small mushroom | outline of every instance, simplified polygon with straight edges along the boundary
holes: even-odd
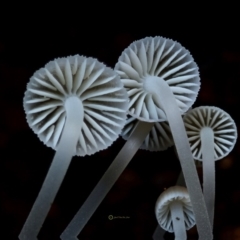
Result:
[[[95,59],[77,55],[66,58],[59,58],[46,64],[46,66],[35,72],[27,86],[24,98],[24,109],[26,113],[28,124],[38,136],[42,142],[56,150],[55,155],[42,187],[23,228],[19,236],[20,240],[28,240],[36,239],[37,235],[40,230],[65,175],[73,155],[77,155],[82,156],[89,155],[106,148],[118,137],[124,125],[126,118],[126,112],[128,104],[127,94],[118,76],[114,71]]]
[[[213,225],[214,213],[215,191],[215,161],[223,158],[229,154],[233,148],[236,142],[237,136],[237,131],[236,126],[231,116],[219,108],[215,107],[203,106],[192,109],[184,117],[184,122],[186,129],[192,152],[194,159],[202,161],[203,171],[203,191],[206,204],[211,224]]]
[[[195,225],[195,220],[192,206],[189,195],[185,187],[178,186],[174,186],[169,188],[162,193],[157,200],[155,208],[155,214],[158,222],[161,227],[166,231],[170,232],[174,232],[175,236],[175,240],[186,240],[187,238],[186,230],[188,230]]]

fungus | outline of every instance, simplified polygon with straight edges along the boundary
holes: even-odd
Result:
[[[214,212],[215,192],[215,161],[224,158],[233,148],[236,142],[237,137],[237,133],[236,126],[232,118],[227,113],[220,109],[216,107],[203,106],[194,109],[188,112],[184,117],[184,122],[186,129],[192,152],[194,159],[202,161],[203,171],[203,192],[209,216],[210,221],[213,227]]]
[[[19,236],[20,239],[37,239],[38,234],[65,175],[71,161],[72,156],[76,155],[81,156],[89,155],[106,148],[111,145],[119,135],[124,125],[126,118],[126,112],[128,104],[127,94],[117,74],[111,69],[94,59],[76,55],[65,58],[59,58],[46,64],[46,66],[35,72],[27,86],[24,98],[24,109],[26,113],[28,124],[38,136],[43,143],[56,150],[53,160],[38,196]]]
[[[164,236],[166,232],[165,230],[161,228],[159,224],[158,224],[154,231],[153,236],[152,235],[153,240],[160,240],[164,239]],[[179,186],[186,187],[185,181],[184,178],[182,171],[181,171],[178,177],[176,184],[176,186]]]
[[[175,236],[175,240],[186,240],[187,238],[186,231],[193,227],[195,224],[195,220],[194,216],[191,202],[186,188],[179,186],[175,186],[169,188],[162,193],[157,200],[155,208],[155,212],[157,220],[160,226],[166,231],[170,232],[174,232]]]

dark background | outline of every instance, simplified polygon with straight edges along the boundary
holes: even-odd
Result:
[[[111,5],[79,2],[75,5],[68,2],[51,7],[43,4],[2,6],[0,20],[0,107],[1,111],[0,124],[0,184],[1,230],[1,236],[8,240],[17,238],[39,191],[54,154],[53,150],[43,145],[38,138],[27,125],[22,105],[23,97],[29,79],[36,70],[55,58],[78,54],[96,58],[113,68],[122,51],[133,41],[149,36],[161,36],[175,39],[189,50],[200,67],[201,87],[195,106],[207,105],[220,107],[231,115],[239,128],[240,123],[239,108],[240,55],[239,20],[236,6],[227,3],[210,6],[196,3],[188,5],[163,4],[160,0],[157,4],[148,3],[132,5],[116,2]],[[157,225],[154,213],[154,206],[157,198],[164,189],[175,184],[180,170],[180,166],[172,148],[164,152],[153,153],[139,150],[129,165],[111,190],[80,235],[79,239],[134,239],[141,240],[150,239]],[[92,156],[74,157],[61,188],[39,235],[39,240],[57,239],[124,144],[120,137],[111,147]],[[239,141],[230,155],[216,163],[216,207],[214,231],[215,239],[224,240],[228,239],[235,240],[240,239],[240,189],[239,178],[240,164],[239,159],[240,149]],[[107,220],[110,214],[114,216],[128,216],[130,219],[121,219]],[[189,239],[197,239],[196,229],[188,231]],[[165,239],[173,239],[173,235],[168,234]],[[199,170],[200,178],[203,176]]]

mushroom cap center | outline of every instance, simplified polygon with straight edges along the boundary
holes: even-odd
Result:
[[[71,105],[75,105],[76,108],[78,106],[80,111],[80,109],[83,110],[83,105],[81,100],[77,95],[73,94],[70,95],[66,96],[66,98],[64,100],[64,106],[66,111],[68,112],[68,110]]]
[[[158,91],[156,87],[156,82],[163,81],[165,80],[163,78],[149,75],[144,78],[143,79],[143,87],[145,91],[150,93],[154,95],[156,98],[156,91]]]

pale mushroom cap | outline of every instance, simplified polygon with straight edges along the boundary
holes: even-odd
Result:
[[[152,151],[162,151],[174,145],[170,128],[167,122],[156,122],[153,126],[151,130],[145,139],[140,149]],[[133,131],[136,125],[139,120],[133,117],[129,116],[128,117],[126,123],[122,131],[121,136],[126,140],[128,139],[130,135]]]
[[[176,98],[177,105],[179,106],[181,113],[186,112],[194,102],[197,96],[200,86],[200,81],[198,67],[188,50],[181,46],[178,42],[161,37],[148,37],[134,42],[124,50],[117,63],[115,69],[120,76],[123,83],[128,93],[130,99],[129,108],[129,114],[137,119],[148,122],[155,122],[166,121],[166,117],[162,107],[157,102],[154,95],[146,90],[146,81],[150,81],[150,76],[156,76],[166,81]]]
[[[173,201],[177,201],[181,202],[183,210],[184,218],[185,225],[187,230],[191,228],[195,225],[195,220],[193,212],[192,205],[190,201],[189,195],[186,188],[184,187],[178,186],[174,186],[169,188],[162,193],[157,200],[155,207],[155,212],[157,220],[159,224],[164,230],[169,232],[173,232],[173,226],[171,218],[170,205]]]
[[[211,128],[214,134],[214,160],[218,160],[223,158],[230,153],[234,146],[236,142],[237,136],[237,129],[235,123],[229,114],[219,108],[210,106],[202,106],[193,109],[186,114],[183,119],[190,144],[194,159],[202,161],[201,141],[200,136],[201,129],[205,127]]]
[[[84,156],[89,155],[106,148],[111,145],[119,135],[125,123],[128,104],[128,99],[126,91],[117,74],[112,69],[107,67],[96,59],[77,55],[68,57],[55,59],[51,61],[42,68],[35,72],[27,86],[24,98],[24,109],[26,113],[27,121],[29,125],[38,136],[46,145],[55,149],[59,142],[66,119],[66,112],[64,106],[64,102],[68,97],[75,96],[81,100],[84,110],[84,119],[78,142],[76,146],[76,155]]]

